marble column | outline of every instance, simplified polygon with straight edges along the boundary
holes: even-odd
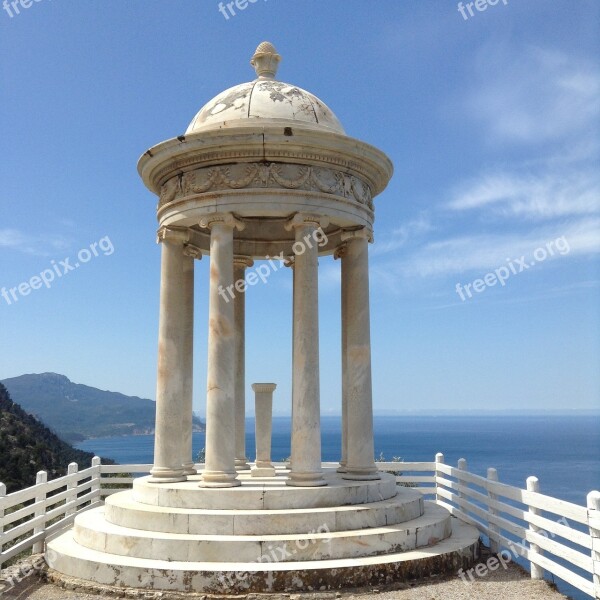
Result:
[[[296,279],[295,274],[295,262],[293,256],[288,256],[284,262],[284,265],[292,270],[292,289],[296,288],[295,287],[295,283]],[[292,332],[296,331],[295,330],[295,307],[294,298],[293,296],[292,317]],[[286,464],[286,468],[291,469],[292,459],[291,452]],[[291,423],[295,422],[294,421],[294,405],[292,401],[291,412]],[[295,363],[294,358],[294,345],[292,351],[292,365],[296,364]],[[293,390],[294,374],[292,369],[292,388]],[[292,335],[294,338],[294,333]]]
[[[272,383],[255,383],[251,386],[255,394],[255,428],[256,450],[256,466],[252,469],[251,474],[254,477],[275,477],[275,469],[272,464],[271,459],[272,427],[272,415],[273,393],[276,388],[276,384]]]
[[[347,392],[347,459],[346,472],[341,474],[344,479],[355,480],[371,480],[381,478],[375,465],[374,454],[370,329],[369,283],[368,246],[373,234],[366,229],[342,233],[342,240],[347,242],[343,258],[342,256],[345,299],[342,303],[345,307],[346,354]]]
[[[182,308],[184,321],[184,370],[185,374],[184,385],[184,405],[181,416],[182,420],[181,428],[182,446],[182,466],[185,475],[195,475],[197,472],[194,466],[194,460],[192,443],[193,421],[193,382],[194,354],[193,350],[194,342],[194,282],[195,260],[200,260],[202,256],[200,249],[187,243],[183,248],[184,258],[183,269],[184,303]]]
[[[308,487],[326,485],[321,467],[319,348],[318,303],[318,247],[314,238],[316,230],[321,226],[321,219],[317,216],[297,214],[286,226],[287,230],[295,230],[294,257],[294,293],[293,366],[293,390],[292,455],[290,476],[286,483],[291,486]]]
[[[246,456],[246,438],[245,379],[245,286],[237,285],[237,281],[245,282],[245,270],[253,265],[253,261],[246,257],[236,256],[234,260],[234,280],[236,284],[234,303],[235,354],[235,365],[234,369],[235,377],[235,437],[236,441],[235,464],[236,471],[242,471],[251,469]]]
[[[235,359],[234,307],[233,242],[234,229],[243,229],[243,225],[230,214],[211,215],[201,221],[200,226],[210,229],[210,282],[209,305],[208,361],[206,424],[206,461],[200,486],[213,488],[232,487],[240,485],[235,468],[235,377],[234,373]]]
[[[186,317],[182,308],[185,304],[184,277],[184,259],[183,248],[189,234],[184,230],[161,228],[158,233],[158,240],[161,244],[161,278],[156,409],[154,463],[151,473],[150,481],[160,483],[180,482],[186,480],[182,464],[182,454],[181,417],[186,403],[184,384],[186,378],[185,359],[185,331]]]
[[[341,449],[341,456],[340,465],[336,472],[344,474],[347,470],[348,422],[348,404],[347,400],[348,390],[347,349],[347,337],[346,333],[347,317],[347,301],[348,293],[346,288],[348,279],[347,272],[347,262],[342,260],[341,263],[341,356],[342,378],[342,408]],[[346,252],[346,245],[342,244],[334,253],[334,259],[342,259]]]

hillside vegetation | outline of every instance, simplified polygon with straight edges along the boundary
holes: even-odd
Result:
[[[66,376],[53,373],[23,375],[3,381],[13,400],[29,413],[33,414],[64,440],[75,443],[88,438],[143,434],[154,434],[156,402],[113,392],[100,390],[89,386],[73,383]],[[204,431],[204,424],[194,416],[194,431]]]
[[[47,427],[25,411],[12,400],[6,388],[0,382],[0,481],[6,484],[8,493],[10,493],[35,484],[36,473],[41,470],[47,471],[49,479],[65,475],[69,462],[77,462],[81,468],[89,467],[93,454],[75,449],[59,438]],[[113,461],[103,460],[104,463],[113,464]]]

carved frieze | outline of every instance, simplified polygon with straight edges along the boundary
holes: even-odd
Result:
[[[244,163],[202,168],[181,174],[168,180],[161,188],[159,208],[178,199],[198,194],[217,191],[247,189],[273,189],[310,191],[334,195],[364,205],[373,211],[373,200],[371,188],[367,183],[353,175],[333,169],[295,164],[265,163]]]

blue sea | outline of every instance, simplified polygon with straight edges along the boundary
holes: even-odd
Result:
[[[600,414],[573,414],[569,415],[435,416],[375,416],[375,441],[376,457],[383,455],[387,461],[397,456],[406,461],[433,461],[437,452],[444,452],[446,464],[456,465],[459,458],[467,459],[469,471],[485,476],[488,467],[496,467],[501,482],[524,488],[527,476],[534,475],[539,478],[542,493],[585,506],[587,492],[600,489]],[[152,463],[154,436],[129,436],[125,437],[91,439],[79,444],[79,448],[113,459],[119,463]],[[322,417],[322,455],[324,461],[338,461],[340,456],[341,434],[340,417]],[[275,417],[273,423],[272,460],[282,460],[290,455],[290,437],[291,425],[289,417]],[[247,456],[254,457],[254,420],[247,419]],[[193,438],[194,456],[205,446],[204,433],[195,433]],[[578,600],[589,598],[558,581],[560,590]]]

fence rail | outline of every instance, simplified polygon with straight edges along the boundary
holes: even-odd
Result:
[[[435,463],[379,463],[380,470],[403,474],[396,479],[402,484],[414,482],[425,495],[434,494],[437,503],[446,508],[456,517],[474,526],[487,538],[493,553],[504,552],[507,558],[522,557],[531,562],[531,578],[542,579],[546,571],[593,598],[600,599],[600,492],[590,492],[586,507],[541,494],[537,477],[528,477],[526,490],[498,482],[496,469],[488,469],[487,477],[469,473],[465,459],[461,459],[456,467],[445,464],[443,455],[437,454]],[[421,485],[433,481],[433,488]]]
[[[468,472],[466,460],[461,459],[456,467],[446,464],[441,453],[431,462],[380,462],[376,464],[381,471],[395,474],[398,485],[412,487],[449,510],[452,515],[476,527],[489,544],[493,553],[505,553],[507,558],[520,556],[529,561],[532,578],[539,579],[549,572],[593,598],[600,599],[600,491],[590,492],[586,507],[541,494],[537,477],[528,477],[526,488],[522,489],[499,482],[496,470],[489,468],[486,477]],[[148,464],[126,465],[100,465],[100,459],[95,457],[90,468],[79,470],[76,463],[70,464],[66,476],[48,482],[46,472],[38,473],[35,486],[6,495],[6,486],[0,483],[0,566],[24,552],[42,553],[45,540],[72,524],[77,514],[101,504],[107,496],[130,488],[136,476],[147,474],[152,466]],[[323,466],[336,466],[326,462]]]

